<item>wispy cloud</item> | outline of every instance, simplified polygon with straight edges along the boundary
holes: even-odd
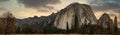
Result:
[[[94,11],[99,12],[103,12],[104,13],[105,12],[110,14],[108,15],[120,17],[120,2],[119,4],[120,0],[89,0],[90,2],[89,3],[93,9]]]
[[[107,10],[120,10],[120,2],[119,4],[120,0],[93,0],[91,1],[90,2],[91,7],[92,6],[94,10],[102,10],[100,11]]]
[[[10,1],[8,0],[0,0],[0,2],[6,1]]]
[[[24,4],[25,7],[30,8],[38,9],[40,12],[39,8],[40,9],[43,8],[45,9],[43,10],[40,11],[46,11],[44,10],[46,9],[54,9],[54,7],[53,6],[49,6],[51,3],[51,5],[60,3],[60,0],[18,0],[18,2]]]

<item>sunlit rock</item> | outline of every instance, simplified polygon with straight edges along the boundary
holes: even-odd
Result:
[[[71,4],[65,8],[60,11],[55,20],[54,25],[56,27],[59,29],[67,30],[65,29],[67,29],[66,24],[67,22],[68,24],[68,29],[71,29],[75,26],[73,25],[78,25],[77,28],[80,28],[82,24],[85,24],[85,19],[87,24],[91,22],[91,24],[98,24],[96,22],[97,20],[90,6],[85,4],[73,3]],[[75,18],[76,18],[76,19],[75,20]]]

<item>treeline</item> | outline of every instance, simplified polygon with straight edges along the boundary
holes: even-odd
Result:
[[[77,34],[119,34],[119,30],[115,31],[117,30],[112,30],[108,28],[104,28],[100,26],[96,25],[92,25],[88,24],[90,25],[83,25],[79,28],[75,29],[72,29],[68,30],[70,29],[65,30],[61,30],[54,27],[53,26],[49,27],[45,27],[37,29],[32,29],[34,28],[28,27],[22,28],[18,27],[16,32],[19,34],[28,34],[26,33],[31,34],[31,33],[34,34],[72,34],[70,33]],[[39,32],[38,33],[38,31],[39,31]]]

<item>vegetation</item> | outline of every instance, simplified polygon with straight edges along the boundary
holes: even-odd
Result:
[[[40,32],[35,32],[34,29],[30,28],[30,27],[21,28],[19,27],[17,28],[17,31],[15,31],[20,34],[20,33],[23,33],[26,34],[26,33],[29,33],[30,34],[30,33],[35,33],[36,34],[37,33],[37,34],[69,34],[69,33],[77,33],[78,34],[79,33],[79,34],[114,34],[114,33],[118,33],[119,34],[118,32],[114,31],[110,32],[110,30],[107,29],[107,28],[102,28],[103,27],[97,26],[97,25],[83,25],[81,28],[78,29],[71,29],[70,31],[68,28],[67,30],[61,30],[54,27],[52,26],[51,27],[43,27],[43,28],[39,28],[39,30],[36,30]],[[101,28],[102,28],[102,29]],[[33,31],[34,31],[34,32]]]
[[[15,24],[15,22],[16,21],[15,18],[7,17],[7,18],[0,18],[0,34],[11,34],[12,33],[13,34],[13,33],[17,33],[17,34],[69,34],[69,33],[77,33],[77,34],[119,34],[120,30],[118,29],[118,27],[117,27],[117,23],[114,24],[114,27],[112,27],[112,30],[111,27],[109,25],[111,24],[106,25],[108,26],[108,28],[105,28],[99,25],[93,25],[93,24],[91,24],[91,20],[90,23],[87,24],[87,23],[85,23],[84,24],[82,23],[82,26],[81,27],[78,27],[78,19],[77,16],[75,16],[75,21],[74,22],[76,23],[73,25],[72,29],[69,29],[69,27],[68,27],[68,22],[66,22],[67,24],[66,24],[66,27],[67,29],[66,30],[62,30],[55,27],[54,27],[54,24],[53,24],[55,20],[55,19],[53,20],[52,19],[48,19],[51,20],[49,23],[50,23],[44,26],[44,25],[43,26],[35,26],[35,25],[34,26],[30,26],[28,23],[26,26],[22,27],[19,26],[17,27],[14,25]],[[117,18],[115,18],[114,22],[117,22]],[[41,22],[42,24],[48,23],[48,22]],[[36,16],[34,18],[39,18]],[[85,19],[85,22],[88,21]],[[50,17],[50,18],[53,18],[53,17]],[[36,23],[37,24],[37,22]],[[54,16],[55,17],[55,16]]]

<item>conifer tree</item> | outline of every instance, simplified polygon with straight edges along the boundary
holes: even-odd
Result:
[[[117,17],[115,15],[114,22],[114,31],[117,31],[118,30],[117,23]]]

